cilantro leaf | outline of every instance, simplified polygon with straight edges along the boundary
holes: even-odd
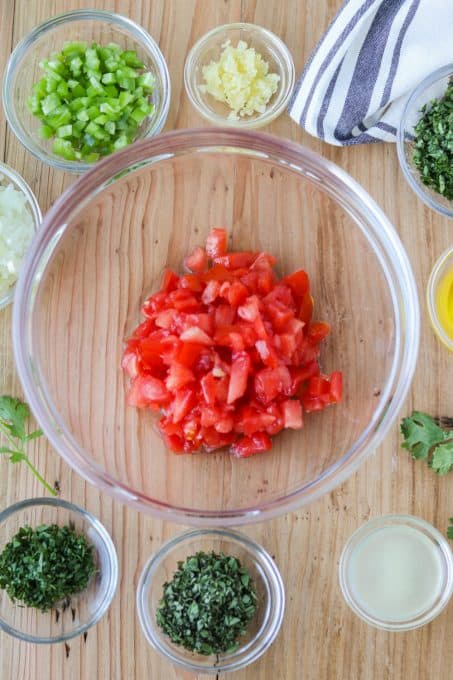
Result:
[[[431,467],[440,475],[446,475],[453,467],[453,438],[441,444],[437,445],[434,451],[431,463]]]
[[[449,518],[449,525],[447,529],[447,536],[449,539],[453,539],[453,517]]]
[[[5,422],[2,423],[8,430],[12,436],[24,440],[26,436],[25,427],[25,423],[30,414],[28,405],[19,399],[6,395],[0,396],[0,419]]]
[[[414,410],[411,416],[403,419],[401,423],[401,433],[404,439],[402,447],[408,450],[415,459],[428,458],[432,448],[445,440],[446,434],[443,429],[437,425],[431,416]]]
[[[23,461],[39,481],[52,495],[56,495],[56,491],[47,483],[34,466],[26,453],[24,448],[26,443],[39,437],[43,434],[41,430],[37,429],[27,435],[26,428],[26,423],[30,415],[30,410],[27,404],[19,399],[8,395],[0,395],[0,433],[4,435],[8,442],[9,446],[0,446],[0,454],[5,454],[9,455],[9,460],[13,463],[17,463]]]

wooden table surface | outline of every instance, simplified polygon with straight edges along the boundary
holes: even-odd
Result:
[[[368,518],[391,512],[411,513],[423,517],[444,532],[453,510],[453,475],[440,479],[421,463],[415,464],[399,446],[397,423],[383,444],[354,477],[313,505],[269,522],[247,527],[243,530],[274,554],[286,585],[287,609],[280,635],[265,657],[234,676],[240,680],[264,679],[281,680],[410,680],[452,677],[453,651],[449,626],[453,626],[453,605],[436,620],[420,630],[398,635],[372,629],[355,617],[343,601],[337,581],[337,568],[340,550],[351,533]],[[151,519],[113,501],[82,481],[43,441],[35,462],[48,480],[60,479],[62,497],[77,503],[96,514],[111,532],[119,554],[121,577],[117,595],[106,617],[84,638],[74,639],[67,645],[33,646],[0,633],[0,680],[133,680],[169,680],[193,677],[170,665],[148,647],[139,627],[133,600],[138,576],[149,554],[167,539],[181,531],[181,527]],[[183,64],[189,48],[206,31],[222,23],[245,21],[263,25],[276,33],[287,43],[299,72],[339,6],[341,0],[96,0],[0,0],[0,69],[2,73],[12,47],[38,23],[64,10],[94,6],[114,10],[140,23],[157,39],[169,67],[172,85],[172,102],[165,130],[201,126],[203,122],[190,105],[183,89]],[[302,143],[329,158],[355,177],[382,207],[399,232],[413,266],[422,303],[422,331],[419,361],[410,396],[403,408],[404,415],[414,407],[435,414],[453,415],[452,358],[432,334],[423,301],[426,283],[434,261],[452,241],[452,224],[418,202],[400,172],[394,144],[378,144],[347,149],[334,148],[310,137],[284,114],[269,127],[268,131]],[[26,153],[0,116],[0,146],[2,158],[26,177],[44,212],[76,177],[51,170]],[[24,467],[0,461],[0,507],[43,492]],[[21,394],[11,347],[11,307],[0,313],[0,393]]]

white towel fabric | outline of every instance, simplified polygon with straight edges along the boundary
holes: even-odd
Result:
[[[406,96],[419,82],[436,69],[453,62],[453,0],[346,0],[324,36],[313,52],[296,86],[288,108],[291,117],[312,135],[338,146],[380,141],[394,141]]]

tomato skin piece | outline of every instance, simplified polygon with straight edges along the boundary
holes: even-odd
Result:
[[[208,256],[206,250],[198,246],[184,259],[184,264],[187,269],[194,273],[198,274],[203,272],[207,269],[208,261]]]
[[[227,234],[225,229],[221,228],[212,228],[209,233],[206,242],[206,250],[208,257],[213,258],[219,257],[225,255],[227,251]]]
[[[193,368],[198,361],[203,351],[206,351],[206,345],[196,343],[188,342],[182,342],[175,353],[175,360],[179,363],[189,368]]]
[[[222,282],[231,282],[235,280],[234,274],[230,271],[222,264],[216,264],[201,275],[201,280],[206,283],[212,280]]]
[[[265,368],[256,373],[254,382],[256,395],[259,400],[266,404],[274,400],[280,394],[290,396],[292,389],[292,384],[290,372],[286,366],[282,365],[276,368]]]
[[[231,404],[238,399],[243,396],[247,388],[248,379],[251,366],[251,361],[247,352],[240,351],[233,356],[228,393],[227,403]]]
[[[303,296],[309,292],[309,279],[307,273],[303,270],[299,270],[287,276],[282,280],[282,283],[289,286],[295,296],[299,298],[303,298]]]

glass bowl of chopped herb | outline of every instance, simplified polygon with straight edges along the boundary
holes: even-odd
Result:
[[[285,603],[284,586],[277,566],[265,549],[240,532],[218,528],[187,531],[164,544],[147,562],[140,577],[137,592],[138,615],[143,632],[150,645],[170,661],[194,673],[215,673],[238,670],[255,661],[264,653],[276,638],[282,622]]]
[[[185,64],[184,79],[187,94],[193,106],[204,118],[217,125],[226,125],[248,129],[258,128],[269,123],[282,113],[288,104],[295,83],[295,70],[292,57],[287,47],[279,37],[261,26],[245,23],[233,23],[214,28],[199,39],[188,54]]]
[[[14,297],[15,286],[25,254],[42,220],[42,215],[38,202],[31,189],[21,176],[13,169],[0,161],[0,310],[11,303]]]
[[[448,217],[453,217],[453,64],[449,64],[435,71],[420,83],[409,96],[404,108],[397,137],[397,147],[400,164],[407,181],[420,199],[431,208]]]
[[[117,556],[111,537],[97,518],[82,508],[61,499],[51,498],[37,498],[21,501],[0,512],[0,628],[14,637],[33,643],[57,643],[87,633],[88,629],[100,620],[110,605],[116,590],[118,578]]]
[[[97,160],[118,150],[138,139],[158,134],[164,126],[168,114],[170,99],[170,78],[165,60],[157,44],[145,30],[130,19],[108,11],[90,9],[70,11],[55,16],[34,28],[15,48],[10,57],[3,80],[3,105],[8,122],[21,143],[36,157],[54,167],[71,172],[82,173]]]

